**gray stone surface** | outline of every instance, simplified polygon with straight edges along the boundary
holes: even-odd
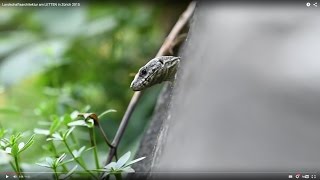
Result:
[[[250,5],[214,4],[200,4],[197,8],[191,26],[190,34],[182,54],[182,63],[176,84],[173,91],[172,105],[168,112],[161,131],[150,155],[155,156],[150,167],[152,172],[215,172],[224,171],[231,172],[278,171],[306,171],[319,170],[320,164],[320,58],[319,50],[320,46],[320,14],[317,9],[306,8],[303,3],[299,5]],[[156,110],[156,114],[165,112]]]
[[[132,174],[128,177],[138,179],[147,178],[150,174],[150,172],[156,159],[159,155],[156,154],[157,145],[163,144],[162,140],[159,136],[167,119],[172,95],[172,84],[167,83],[162,90],[160,94],[149,126],[145,132],[142,139],[137,153],[135,158],[146,157],[144,160],[139,163],[133,165],[133,169],[139,173]]]

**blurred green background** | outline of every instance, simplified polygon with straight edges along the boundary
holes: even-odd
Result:
[[[81,111],[90,106],[90,111],[99,114],[108,109],[114,109],[118,112],[109,114],[102,119],[102,125],[108,137],[112,140],[133,93],[129,86],[135,72],[150,59],[155,55],[163,42],[165,37],[179,16],[185,6],[180,3],[170,7],[164,4],[156,3],[133,3],[125,5],[113,3],[87,4],[82,3],[80,7],[54,7],[46,8],[0,7],[0,123],[2,127],[18,132],[26,132],[32,134],[34,128],[45,128],[53,118],[69,114],[75,110]],[[139,141],[151,115],[161,86],[156,86],[147,90],[132,117],[121,143],[119,150],[120,155],[130,150],[134,152],[137,148]],[[27,151],[23,153],[22,162],[29,164],[33,164],[49,153],[41,148],[46,141],[44,136],[37,136],[35,144]],[[105,160],[108,150],[102,139],[98,139],[98,147],[100,158]],[[81,128],[77,135],[82,144],[88,144],[87,134],[81,133]],[[0,170],[8,167],[0,166]]]

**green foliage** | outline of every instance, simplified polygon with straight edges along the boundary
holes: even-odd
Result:
[[[126,162],[130,159],[131,153],[130,151],[129,151],[121,157],[119,159],[117,162],[112,162],[105,166],[103,170],[100,171],[104,172],[104,175],[101,177],[105,177],[109,175],[115,175],[116,178],[120,177],[117,175],[120,175],[126,173],[131,173],[135,172],[134,169],[131,168],[131,165],[140,161],[144,159],[146,157],[143,157],[133,160],[129,162]]]
[[[0,148],[6,153],[12,157],[11,160],[12,160],[11,162],[8,158],[8,163],[10,162],[11,165],[13,169],[16,173],[18,176],[20,180],[22,176],[22,171],[19,160],[20,158],[20,153],[21,153],[26,150],[34,143],[34,139],[35,135],[33,135],[28,139],[26,143],[20,141],[22,137],[21,133],[17,133],[19,134],[12,134],[9,138],[3,137],[0,140]]]
[[[103,6],[96,4],[91,4],[77,8],[67,9],[59,8],[39,9],[7,8],[1,9],[0,18],[0,123],[6,127],[11,127],[18,131],[30,130],[37,126],[41,130],[48,129],[50,135],[64,120],[55,120],[63,116],[67,116],[76,110],[83,112],[89,104],[92,112],[101,112],[106,109],[113,108],[118,112],[102,119],[108,120],[101,123],[106,130],[107,136],[113,136],[131,97],[133,93],[129,87],[133,75],[140,66],[153,56],[163,41],[168,25],[167,20],[174,16],[170,12],[162,14],[161,7],[156,5],[132,4],[124,6],[115,4]],[[145,93],[147,98],[142,99],[139,106],[132,119],[135,123],[128,126],[129,136],[125,135],[123,142],[124,149],[134,145],[144,128],[151,113],[159,90],[155,88]],[[27,158],[28,162],[34,162],[38,154],[45,153],[37,144],[34,153],[28,153]],[[97,138],[98,146],[102,139]],[[166,23],[162,23],[163,19],[166,19]],[[53,122],[53,126],[47,127]]]
[[[129,87],[132,78],[137,69],[155,54],[166,34],[166,28],[170,26],[168,20],[176,18],[170,10],[163,14],[162,6],[153,5],[131,4],[124,6],[114,4],[102,6],[98,4],[90,4],[75,8],[6,8],[1,8],[0,15],[0,149],[0,169],[9,170],[10,166],[19,174],[21,170],[32,171],[38,167],[49,168],[53,170],[55,179],[74,177],[79,169],[89,172],[93,178],[97,178],[95,172],[104,166],[98,160],[106,158],[106,136],[113,137],[133,93]],[[146,92],[135,111],[120,145],[119,151],[120,155],[130,149],[134,151],[152,111],[158,93],[160,88],[152,88]],[[97,123],[106,134],[102,137],[96,130]],[[103,112],[98,116],[94,112]],[[59,176],[58,172],[65,172]]]
[[[71,114],[68,119],[66,115],[59,118],[55,117],[54,121],[51,125],[50,130],[42,129],[35,129],[33,134],[25,143],[20,141],[23,136],[21,133],[15,134],[11,134],[2,128],[0,132],[1,137],[0,142],[0,147],[1,149],[0,154],[3,158],[0,164],[10,163],[13,169],[18,175],[19,179],[23,179],[23,171],[20,164],[21,158],[19,154],[26,150],[34,143],[35,134],[47,136],[47,140],[45,145],[47,150],[51,152],[55,157],[45,156],[45,162],[36,163],[36,165],[46,168],[52,169],[54,175],[54,179],[62,179],[73,176],[79,166],[93,178],[98,179],[98,173],[101,172],[106,175],[113,174],[117,176],[123,173],[129,173],[135,171],[129,166],[143,159],[141,158],[127,163],[130,157],[131,153],[130,151],[123,156],[115,163],[115,162],[108,164],[105,168],[101,170],[101,166],[98,160],[96,141],[94,134],[94,127],[99,125],[99,118],[115,110],[107,110],[100,114],[99,116],[94,113],[78,113],[77,118],[84,118],[84,120],[79,120],[76,118],[71,118]],[[74,135],[74,131],[78,127],[85,127],[90,135],[91,147],[86,149],[86,146],[80,146],[76,138],[72,139],[74,146],[71,145],[70,141],[70,137]],[[94,160],[96,163],[96,169],[89,169],[87,161],[83,160],[85,152],[91,151],[92,149],[94,152]],[[69,163],[76,163],[70,171],[66,165]],[[68,153],[71,158],[65,160]],[[62,142],[62,146],[58,144],[53,142]],[[62,151],[58,153],[57,146]],[[13,158],[8,158],[7,156],[11,156]],[[64,121],[67,120],[67,125]]]
[[[70,162],[70,161],[63,162],[66,157],[66,154],[65,153],[60,156],[60,157],[53,159],[49,157],[46,158],[45,163],[35,163],[38,165],[43,167],[55,169],[64,164]]]

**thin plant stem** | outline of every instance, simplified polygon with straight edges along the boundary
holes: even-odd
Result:
[[[95,179],[98,180],[98,179],[92,172],[87,169],[85,165],[81,162],[80,162],[78,158],[73,155],[75,154],[73,154],[71,149],[66,140],[63,140],[64,143],[69,152],[77,163],[88,173]]]
[[[57,168],[53,168],[54,172],[54,176],[55,180],[59,180],[59,178],[57,172]]]
[[[16,168],[13,162],[11,161],[10,160],[10,165],[15,172],[17,172]]]
[[[77,139],[73,133],[70,134],[72,142],[74,143],[76,148],[79,149],[80,147],[78,139]],[[85,166],[84,161],[82,157],[79,157],[79,162],[80,160],[82,164],[86,167],[86,164]]]
[[[78,149],[79,147],[79,143],[77,139],[72,132],[71,135],[70,134],[72,142],[75,144]]]
[[[100,124],[99,122],[97,125],[102,135],[104,140],[109,147],[112,148],[114,147],[110,142],[105,133],[101,125]]]
[[[57,156],[58,156],[57,150],[55,146],[53,141],[51,141],[51,147],[54,155]]]
[[[54,142],[52,140],[51,142],[51,147],[55,157],[59,157],[59,155],[55,146]],[[68,172],[68,170],[65,164],[63,164],[62,167],[65,172]]]
[[[96,169],[99,169],[99,162],[97,150],[96,140],[95,133],[93,128],[89,128],[90,139],[91,143],[91,147],[93,147],[94,157],[95,161]]]
[[[114,154],[116,161],[118,161],[117,148],[115,148],[115,153]]]
[[[114,174],[116,178],[116,180],[122,180],[122,176],[121,173],[117,173],[115,174]]]
[[[110,109],[108,110],[107,110],[102,113],[98,116],[98,120],[99,119],[103,118],[101,117],[111,112],[116,112],[116,110]]]
[[[15,165],[16,169],[16,173],[17,173],[19,180],[20,180],[24,179],[21,177],[22,175],[21,169],[19,163],[18,156],[14,156]]]
[[[133,113],[134,107],[136,107],[136,105],[142,93],[142,91],[137,91],[139,92],[135,92],[132,98],[124,115],[122,119],[118,129],[112,143],[112,147],[109,152],[106,163],[104,164],[109,164],[112,160],[113,157],[116,153],[117,147],[124,132],[127,126],[132,113]]]

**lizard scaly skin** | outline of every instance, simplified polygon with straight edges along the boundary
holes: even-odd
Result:
[[[159,83],[163,82],[164,81],[173,81],[175,77],[180,61],[180,57],[168,56],[161,56],[150,60],[147,64],[140,68],[134,79],[131,84],[131,89],[135,91],[140,91]]]

